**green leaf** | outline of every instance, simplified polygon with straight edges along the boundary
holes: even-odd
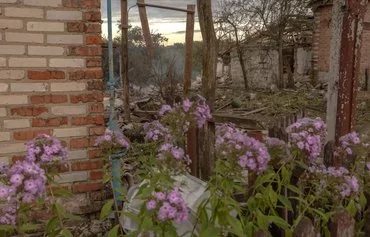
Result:
[[[138,216],[137,215],[130,212],[123,212],[121,213],[124,217],[125,216],[136,222],[139,222],[140,221]]]
[[[287,229],[289,228],[289,224],[283,219],[281,217],[275,216],[267,216],[268,221],[274,223],[274,224],[282,229]]]
[[[276,206],[277,201],[278,197],[276,196],[278,196],[276,192],[273,189],[271,185],[270,187],[269,185],[268,190],[269,199],[272,204],[272,205]]]
[[[243,229],[243,227],[241,221],[236,218],[232,216],[228,215],[228,222],[231,227],[231,229],[230,231],[234,234],[240,237],[244,237],[245,235]]]
[[[38,230],[40,226],[38,225],[27,223],[20,226],[21,233],[22,232],[28,232]]]
[[[359,202],[361,206],[362,209],[365,209],[366,208],[367,200],[363,192],[361,192]]]
[[[100,216],[100,220],[102,220],[106,218],[108,214],[110,214],[112,210],[112,207],[114,203],[114,202],[113,198],[112,200],[108,200],[104,205],[101,210]]]
[[[47,222],[46,227],[46,232],[49,233],[53,232],[56,228],[58,225],[58,217],[55,216],[53,217]]]
[[[67,214],[67,213],[64,207],[61,205],[57,203],[54,204],[54,205],[57,212],[62,218],[65,218]]]
[[[14,230],[14,227],[13,227],[9,225],[0,225],[0,231],[11,232]]]
[[[346,210],[350,213],[351,216],[355,217],[357,212],[357,207],[356,209],[355,203],[353,199],[351,199],[347,207],[346,206]]]
[[[70,231],[70,230],[67,229],[63,229],[60,233],[62,236],[67,237],[73,237],[73,235]]]
[[[282,204],[282,205],[290,211],[293,211],[292,207],[291,202],[288,198],[282,195],[278,195],[278,199]]]
[[[217,228],[212,226],[208,226],[208,227],[202,230],[201,231],[199,237],[212,237],[210,236],[215,237],[220,236],[220,230]]]
[[[118,223],[117,225],[112,228],[108,233],[108,236],[106,237],[118,237],[118,233],[120,226]]]
[[[145,230],[150,230],[152,228],[153,224],[153,223],[150,217],[146,216],[145,216],[141,224],[141,227]]]

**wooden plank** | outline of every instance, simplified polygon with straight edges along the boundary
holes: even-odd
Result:
[[[331,236],[334,237],[355,237],[355,222],[354,220],[345,208],[334,215],[330,230],[331,230]]]
[[[150,66],[152,66],[154,55],[154,48],[152,39],[149,26],[147,14],[145,6],[145,0],[137,0],[137,4],[138,6],[139,12],[142,28],[143,34],[147,49],[148,59]]]
[[[195,19],[194,13],[195,9],[195,5],[188,5],[187,8],[189,12],[187,14],[186,34],[185,45],[185,57],[184,78],[184,96],[187,97],[190,89],[191,88],[192,70],[193,45],[194,35],[194,23]]]

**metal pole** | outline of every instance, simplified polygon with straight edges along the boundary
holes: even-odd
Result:
[[[130,109],[129,88],[128,67],[128,7],[127,0],[121,0],[121,31],[122,35],[121,42],[122,43],[121,48],[121,73],[123,90],[124,106],[124,112],[126,121],[130,122]]]
[[[108,82],[110,93],[110,108],[109,129],[113,131],[117,129],[117,125],[115,119],[115,89],[116,81],[114,78],[113,50],[112,33],[112,7],[111,0],[107,0],[107,6],[108,28],[108,46],[109,68],[109,84]],[[112,165],[112,182],[114,197],[116,201],[116,205],[120,206],[121,201],[117,201],[121,195],[119,190],[121,190],[120,173],[120,156],[111,155]]]
[[[141,6],[146,7],[144,6],[150,7],[163,9],[177,11],[189,13],[195,13],[195,10],[184,9],[172,7],[165,6],[152,4],[142,3],[138,2],[137,4],[140,8]]]

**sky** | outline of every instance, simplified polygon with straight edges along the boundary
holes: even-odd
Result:
[[[169,45],[179,42],[182,43],[185,41],[186,19],[186,13],[183,12],[171,11],[163,9],[151,8],[147,8],[147,13],[151,32],[160,33],[169,39],[168,44]],[[174,7],[186,9],[188,4],[196,4],[196,0],[146,0],[146,3],[169,6]],[[117,22],[120,18],[120,0],[112,0],[113,30],[113,36],[117,35],[118,29]],[[136,26],[141,26],[138,12],[137,7],[133,7],[129,12],[129,24]],[[102,1],[103,34],[107,36],[107,19],[106,4],[107,0]],[[194,40],[197,41],[201,40],[201,36],[199,24],[196,21],[195,26]],[[128,0],[128,6],[130,7],[136,5],[136,0]]]

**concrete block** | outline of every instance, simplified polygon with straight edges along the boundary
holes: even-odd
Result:
[[[0,151],[0,154],[5,154],[16,153],[25,152],[26,148],[26,145],[23,143],[14,143],[10,144],[2,144]]]
[[[64,58],[66,59],[60,58],[51,58],[49,62],[49,67],[64,68],[75,67],[73,68],[85,67],[86,61],[85,63],[85,59],[72,59]]]
[[[87,113],[87,109],[86,105],[80,105],[76,106],[55,106],[51,107],[51,110],[52,114],[57,115],[83,115]],[[1,95],[0,97],[1,99]],[[1,105],[1,101],[0,103]]]
[[[11,83],[11,92],[44,92],[49,90],[49,87],[48,83]]]
[[[77,21],[82,20],[82,12],[80,11],[64,11],[50,10],[46,12],[46,19],[51,20],[56,20],[73,21]]]
[[[51,83],[51,91],[54,92],[72,91],[83,91],[87,89],[87,87],[86,83],[74,82],[69,82],[65,83]]]
[[[47,43],[52,44],[74,44],[72,45],[79,44],[83,44],[83,35],[47,35]]]
[[[64,49],[63,47],[55,46],[28,46],[28,54],[31,55],[63,55],[64,53]]]
[[[75,127],[73,128],[62,128],[54,129],[53,134],[53,136],[61,138],[66,137],[75,137],[88,136],[88,128],[86,127]]]
[[[43,43],[44,41],[44,35],[42,34],[29,33],[13,32],[7,32],[6,31],[5,36],[6,41],[10,42],[14,42],[31,43]]]
[[[30,120],[26,119],[15,119],[11,120],[4,120],[4,128],[8,129],[12,129],[27,128],[31,127],[31,125]]]
[[[34,67],[45,67],[47,66],[47,62],[46,58],[9,58],[9,67],[23,67],[27,68]]]
[[[22,20],[14,19],[0,19],[0,29],[21,29],[23,28],[23,24]]]
[[[5,12],[5,16],[10,17],[30,18],[42,18],[44,17],[44,13],[43,9],[33,8],[24,8],[10,7],[6,7],[5,9],[4,7]]]
[[[64,30],[64,23],[56,22],[28,22],[27,25],[27,30],[30,31],[40,31],[45,32],[43,31],[52,32],[63,32]]]

